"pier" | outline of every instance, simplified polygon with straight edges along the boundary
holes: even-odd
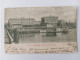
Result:
[[[19,43],[19,33],[16,28],[14,31],[15,32],[10,32],[10,29],[7,29],[6,32],[9,39],[9,44],[10,44],[14,43],[12,42]]]
[[[14,42],[14,40],[10,34],[8,30],[6,32],[9,39],[9,44],[13,43],[12,42],[13,40]]]
[[[68,32],[68,30],[64,31],[61,29],[60,30],[56,28],[45,28],[47,29],[43,28],[42,29],[40,28],[41,29],[37,28],[17,28],[15,29],[7,29],[7,34],[9,38],[9,44],[12,44],[14,42],[15,43],[19,43],[19,34],[25,34],[38,33],[50,33],[55,34],[53,33],[57,34],[55,33],[61,33]],[[48,35],[47,34],[47,36],[48,36]]]

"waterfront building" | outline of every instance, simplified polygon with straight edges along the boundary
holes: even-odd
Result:
[[[58,19],[58,17],[50,16],[48,17],[43,17],[41,18],[42,22],[42,25],[46,25],[48,27],[57,27]]]
[[[66,23],[65,20],[58,20],[58,22],[57,26],[61,28],[63,27],[67,27],[68,25],[67,21]]]
[[[23,17],[19,18],[10,18],[8,21],[9,27],[12,28],[17,28],[24,27],[31,26],[35,24],[35,19],[33,18],[26,18]]]
[[[21,26],[20,19],[16,18],[11,18],[8,20],[9,28],[20,28]]]
[[[40,25],[41,23],[41,21],[37,21],[36,20],[35,25]]]
[[[16,24],[20,24],[20,19],[16,18],[10,18],[8,21],[9,24],[11,25]]]
[[[35,21],[36,22],[34,18],[21,18],[20,22],[21,20],[21,25],[24,27],[32,26],[35,25]]]

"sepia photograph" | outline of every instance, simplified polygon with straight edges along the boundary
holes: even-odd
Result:
[[[57,44],[55,45],[62,43],[63,45],[68,42],[69,43],[68,46],[70,45],[71,46],[74,44],[71,43],[75,43],[76,44],[77,42],[77,26],[76,28],[77,23],[75,22],[77,22],[76,15],[76,8],[71,6],[63,6],[59,7],[27,7],[11,8],[6,8],[5,11],[5,15],[4,30],[5,34],[4,32],[5,37],[4,38],[4,42],[5,46],[8,45],[14,45],[29,44],[37,44],[41,43],[40,44],[44,43],[47,44],[48,42],[51,47],[50,42],[51,44],[56,43],[53,45]],[[73,52],[71,51],[65,51],[68,52]],[[77,48],[74,48],[76,49],[75,52],[76,50],[77,52]],[[53,52],[51,53],[55,53],[57,52]],[[58,48],[60,46],[59,44]],[[75,44],[74,46],[76,47],[76,46]],[[66,45],[65,47],[67,47]],[[57,51],[57,48],[56,49]]]

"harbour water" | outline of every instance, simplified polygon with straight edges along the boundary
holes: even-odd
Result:
[[[51,42],[49,43],[56,42],[73,42],[77,41],[76,34],[76,29],[75,28],[73,29],[69,29],[69,32],[67,33],[45,33],[47,32],[43,33],[31,33],[23,34],[19,34],[19,43],[47,43]]]

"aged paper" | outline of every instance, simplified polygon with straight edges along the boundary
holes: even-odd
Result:
[[[27,54],[40,53],[40,54],[47,53],[45,54],[50,53],[73,53],[77,52],[77,29],[76,24],[77,26],[76,20],[77,22],[76,15],[76,8],[71,6],[64,6],[58,7],[59,6],[55,7],[29,7],[13,8],[5,8],[5,18],[4,27],[5,25],[4,33],[5,31],[4,38],[5,38],[4,41],[5,53],[10,54]]]

